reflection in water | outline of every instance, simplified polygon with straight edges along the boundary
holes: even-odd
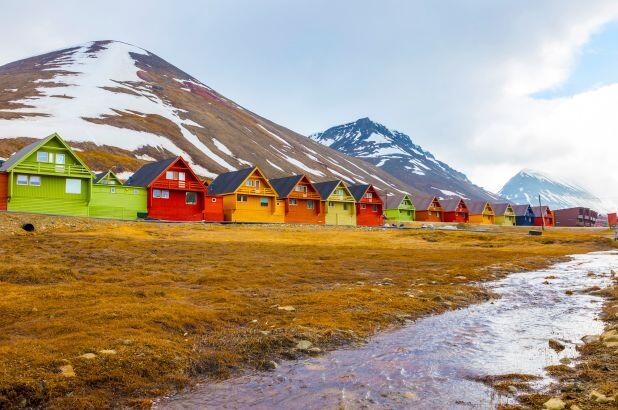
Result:
[[[492,374],[523,373],[543,375],[544,366],[557,363],[561,357],[575,357],[575,344],[583,335],[601,332],[603,325],[597,318],[602,300],[597,296],[575,293],[569,296],[564,291],[583,289],[594,285],[606,286],[610,283],[609,270],[618,268],[618,252],[601,252],[575,256],[571,261],[558,264],[546,270],[517,273],[490,285],[501,299],[419,320],[399,330],[380,334],[360,348],[335,351],[321,357],[283,363],[274,371],[242,376],[219,383],[203,384],[192,391],[161,401],[158,406],[164,408],[378,408],[450,409],[489,408],[511,401],[509,397],[496,395],[489,387],[475,381],[473,377]],[[549,338],[565,341],[568,347],[559,354],[547,347]],[[557,276],[547,284],[545,277],[549,275]]]

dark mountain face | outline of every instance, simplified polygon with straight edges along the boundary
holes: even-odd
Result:
[[[383,125],[372,121],[368,118],[363,118],[354,122],[333,127],[323,132],[317,133],[310,136],[314,140],[348,155],[359,158],[380,168],[401,181],[421,191],[437,195],[444,198],[458,196],[473,199],[495,200],[499,199],[498,195],[489,192],[475,185],[462,173],[452,168],[445,163],[436,159],[432,154],[413,142],[409,136],[398,131],[389,129]]]
[[[146,162],[182,155],[200,175],[212,178],[220,173],[257,165],[271,178],[302,173],[317,181],[341,178],[350,183],[371,183],[382,189],[407,191],[412,188],[387,173],[361,160],[331,149],[247,110],[161,58],[144,49],[117,41],[95,41],[10,63],[0,67],[0,162],[31,141],[57,132],[75,148],[94,171],[101,171],[112,168],[125,179]]]

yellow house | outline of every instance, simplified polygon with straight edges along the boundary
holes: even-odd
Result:
[[[469,216],[469,223],[476,224],[494,224],[495,215],[492,207],[490,203],[485,201],[475,201],[468,204]]]
[[[283,223],[285,215],[285,206],[283,202],[277,199],[277,194],[263,172],[257,166],[236,171],[221,174],[211,182],[208,188],[208,194],[220,196],[223,198],[224,217],[225,221],[238,222],[250,222]]]
[[[496,225],[509,226],[516,226],[516,215],[512,206],[508,203],[496,203],[492,205],[495,215],[494,222]]]
[[[356,215],[356,201],[348,188],[344,182],[339,180],[314,183],[315,188],[317,189],[325,205],[326,214],[325,221],[325,225],[350,225],[354,226],[357,224]]]

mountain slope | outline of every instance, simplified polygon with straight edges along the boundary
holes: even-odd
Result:
[[[580,206],[589,207],[598,211],[606,211],[607,206],[600,199],[590,192],[583,188],[577,185],[537,171],[527,169],[519,172],[508,181],[500,191],[499,194],[511,201],[520,204],[527,204],[538,205],[538,195],[540,194],[543,205],[547,205],[552,209],[559,209]]]
[[[414,143],[408,135],[388,128],[367,118],[363,118],[354,122],[333,127],[325,131],[311,135],[310,138],[324,145],[337,150],[345,154],[359,158],[380,168],[407,184],[421,191],[431,193],[443,197],[461,196],[466,198],[477,199],[496,200],[498,196],[472,184],[464,174],[453,169],[445,163],[438,160],[429,152]]]
[[[316,180],[339,177],[351,182],[365,182],[393,190],[410,188],[388,174],[357,159],[350,158],[250,112],[159,57],[138,47],[115,41],[97,41],[22,60],[0,67],[0,158],[5,158],[30,141],[57,132],[79,150],[91,167],[98,172],[112,166],[125,177],[145,162],[182,154],[195,168],[198,173],[207,177],[252,165],[259,165],[269,176],[276,177],[302,172]]]

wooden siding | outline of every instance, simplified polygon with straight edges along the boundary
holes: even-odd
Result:
[[[443,222],[443,214],[442,210],[436,209],[430,210],[416,210],[416,221],[433,222]]]
[[[204,214],[204,192],[198,192],[196,204],[186,204],[186,195],[187,191],[181,190],[169,190],[169,198],[153,198],[154,189],[148,188],[148,217],[154,219],[176,221],[199,221],[203,220]]]
[[[284,201],[285,211],[285,215],[284,222],[289,223],[295,223],[302,224],[306,223],[311,224],[325,224],[325,213],[323,208],[323,204],[318,195],[316,199],[294,198],[297,203],[294,205],[290,203],[290,198],[288,198]],[[313,203],[313,208],[309,208],[308,204],[311,200]]]
[[[224,222],[224,210],[223,197],[221,196],[205,195],[204,216],[204,220],[211,222]]]
[[[498,225],[507,226],[515,226],[516,224],[516,219],[515,215],[510,215],[504,214],[506,215],[495,215],[494,218],[494,224]]]
[[[323,205],[326,211],[325,224],[330,225],[356,225],[356,210],[354,200],[350,201],[326,201]]]
[[[6,173],[0,173],[0,211],[6,211],[7,209],[8,186],[8,174]]]
[[[247,202],[238,202],[236,193],[225,195],[223,198],[225,221],[238,222],[253,222],[276,223],[283,223],[285,219],[285,207],[283,201],[278,200],[273,196],[269,196],[242,194],[247,196]],[[268,206],[262,206],[262,198],[265,198]]]
[[[66,193],[66,177],[56,176],[41,175],[41,186],[27,186],[17,185],[16,181],[19,174],[14,174],[12,179],[12,183],[9,179],[10,189],[10,194],[7,207],[9,211],[30,212],[49,214],[84,216],[88,216],[88,204],[90,197],[90,179],[79,178],[81,184],[81,194],[70,194]]]
[[[134,220],[138,218],[138,214],[147,214],[147,190],[142,187],[137,187],[117,185],[94,184],[92,190],[92,196],[89,208],[90,217]]]
[[[387,209],[384,213],[388,223],[402,222],[415,221],[415,210],[412,208],[396,208],[394,209]]]
[[[488,214],[484,213],[482,214],[470,214],[469,217],[469,222],[475,224],[494,224],[495,216],[492,214]]]

